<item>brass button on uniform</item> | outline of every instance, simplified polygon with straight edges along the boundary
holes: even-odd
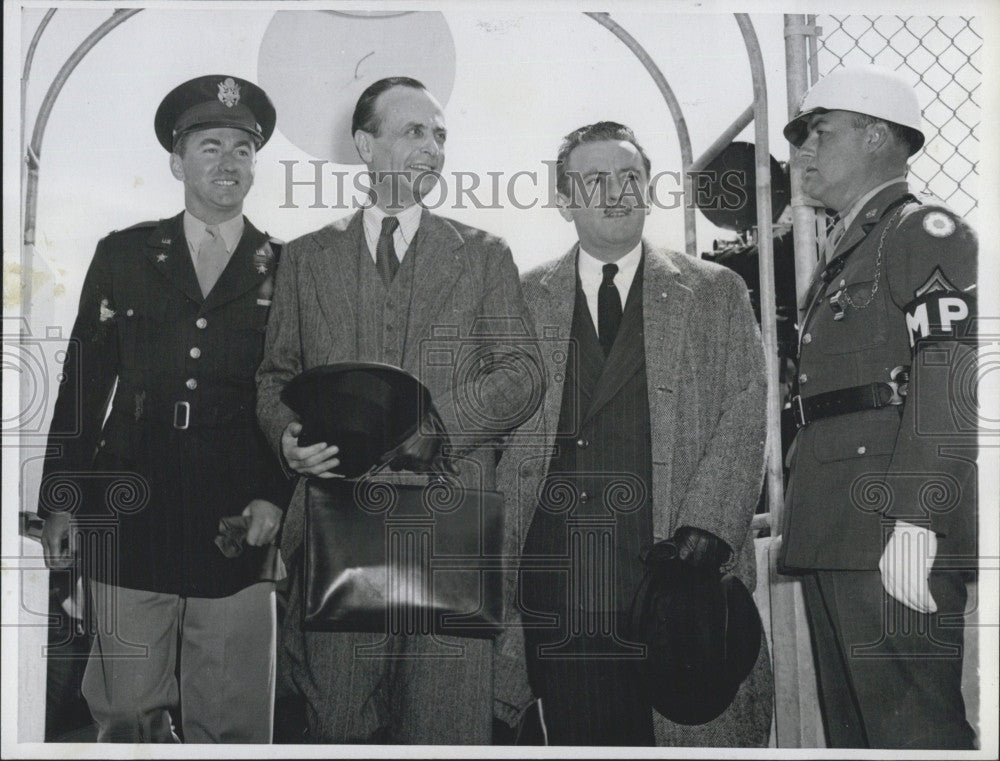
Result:
[[[576,443],[579,448],[584,449],[589,446],[589,441],[584,438],[579,438]]]
[[[801,373],[798,379],[800,384],[805,384],[808,382],[808,378],[807,374],[803,373],[802,375]]]
[[[197,328],[202,329],[206,328],[208,323],[206,318],[202,317],[197,319],[195,324]]]
[[[193,390],[197,389],[198,383],[195,378],[189,378],[185,384],[188,389]]]
[[[190,358],[198,359],[201,355],[201,351],[199,347],[192,347],[189,352]]]
[[[589,501],[590,497],[588,493],[586,491],[582,491],[579,496],[579,500],[581,503],[585,503]]]
[[[811,343],[812,337],[811,339],[811,334],[807,333],[805,334],[804,334],[802,338],[802,342],[803,344],[807,344]]]
[[[860,446],[857,448],[857,452],[860,456],[861,455],[865,454],[867,450],[865,446]]]

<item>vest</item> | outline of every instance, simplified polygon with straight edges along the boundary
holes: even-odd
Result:
[[[590,416],[590,401],[603,375],[613,371],[616,354],[633,342],[643,347],[642,269],[640,265],[628,296],[612,354],[605,358],[578,278],[571,337],[578,360],[567,364],[555,450],[539,492],[539,500],[525,541],[525,568],[533,558],[546,557],[556,561],[558,571],[523,570],[521,576],[522,600],[528,610],[563,614],[572,610],[612,612],[627,611],[643,573],[642,555],[653,543],[652,512],[652,470],[649,411],[645,365],[625,380],[610,401]]]

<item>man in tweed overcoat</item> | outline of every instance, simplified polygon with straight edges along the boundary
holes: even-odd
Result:
[[[522,552],[521,573],[507,579],[508,605],[523,618],[523,641],[512,629],[500,644],[510,656],[525,648],[528,674],[512,670],[497,675],[499,700],[518,710],[539,696],[549,743],[576,745],[766,745],[771,714],[770,671],[766,646],[733,703],[720,717],[705,725],[688,727],[670,723],[637,697],[624,630],[627,611],[643,571],[641,556],[656,541],[674,538],[689,561],[731,568],[752,591],[754,584],[754,546],[748,527],[761,489],[765,432],[764,362],[761,342],[743,282],[733,272],[691,257],[655,248],[641,238],[648,206],[649,161],[630,129],[609,121],[577,129],[564,139],[556,165],[561,215],[574,223],[580,240],[566,254],[523,276],[523,285],[538,337],[545,336],[547,391],[538,415],[521,429],[502,458],[499,484],[511,503],[508,552]]]
[[[494,489],[497,438],[535,410],[541,394],[505,358],[513,348],[501,339],[473,333],[487,323],[510,325],[517,340],[530,342],[530,321],[511,254],[505,242],[483,231],[429,213],[418,202],[433,186],[444,159],[445,129],[441,106],[419,81],[406,78],[392,78],[371,84],[358,101],[352,127],[355,142],[374,182],[373,203],[363,210],[289,243],[279,270],[263,361],[258,373],[258,417],[268,438],[288,469],[302,476],[333,477],[339,463],[337,441],[298,447],[299,422],[279,398],[282,388],[301,371],[339,361],[371,361],[392,364],[417,376],[428,389],[453,443],[467,453],[457,464],[463,484],[473,488]],[[302,631],[299,590],[292,587],[279,668],[306,700],[308,728],[313,742],[381,742],[393,744],[486,744],[492,739],[492,641],[466,638]],[[284,524],[281,549],[297,575],[296,557],[302,541],[306,478],[300,478]],[[482,354],[468,377],[458,367],[425,362],[430,349],[458,351],[472,342]],[[491,423],[477,429],[466,413]],[[421,446],[419,430],[410,444]]]

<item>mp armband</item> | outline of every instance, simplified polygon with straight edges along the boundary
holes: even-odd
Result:
[[[966,292],[936,290],[917,297],[903,308],[908,337],[911,350],[915,349],[918,342],[929,339],[938,340],[953,340],[967,337],[976,311],[976,298],[972,293]]]

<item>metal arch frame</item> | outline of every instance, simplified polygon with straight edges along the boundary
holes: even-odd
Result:
[[[773,241],[767,92],[765,71],[759,42],[748,14],[734,14],[745,44],[750,65],[754,100],[697,160],[693,159],[690,137],[680,104],[662,72],[639,42],[605,13],[586,12],[588,16],[618,37],[647,69],[663,96],[674,123],[680,145],[684,183],[684,210],[686,253],[697,257],[695,230],[695,209],[690,174],[706,166],[753,120],[755,127],[755,154],[757,209],[757,244],[760,251],[773,251]],[[773,256],[760,255],[759,264],[762,339],[764,345],[767,388],[766,420],[767,424],[766,462],[768,515],[758,522],[777,528],[780,524],[780,516],[783,502],[783,477],[780,432],[780,390],[778,384],[778,351],[776,327],[776,303]]]
[[[734,14],[744,40],[750,64],[754,97],[753,101],[696,162],[693,158],[690,138],[680,104],[662,72],[643,47],[607,13],[586,12],[588,16],[617,36],[645,67],[663,96],[674,123],[680,145],[684,180],[685,248],[689,255],[697,256],[695,218],[690,173],[708,164],[752,120],[755,124],[755,146],[758,246],[761,251],[773,251],[770,163],[767,127],[767,91],[762,55],[754,28],[747,14]],[[26,178],[24,206],[22,266],[24,271],[31,272],[34,247],[41,146],[50,112],[67,79],[86,54],[112,30],[143,9],[117,10],[82,42],[62,66],[49,88],[39,110],[30,142],[23,150]],[[779,525],[783,488],[781,460],[776,321],[773,256],[760,256],[761,328],[765,352],[767,384],[767,444],[768,506],[771,525]],[[54,11],[49,11],[36,29],[23,70],[21,96],[23,130],[27,83],[34,50]],[[32,300],[31,281],[30,276],[22,282],[22,310],[30,318]]]

